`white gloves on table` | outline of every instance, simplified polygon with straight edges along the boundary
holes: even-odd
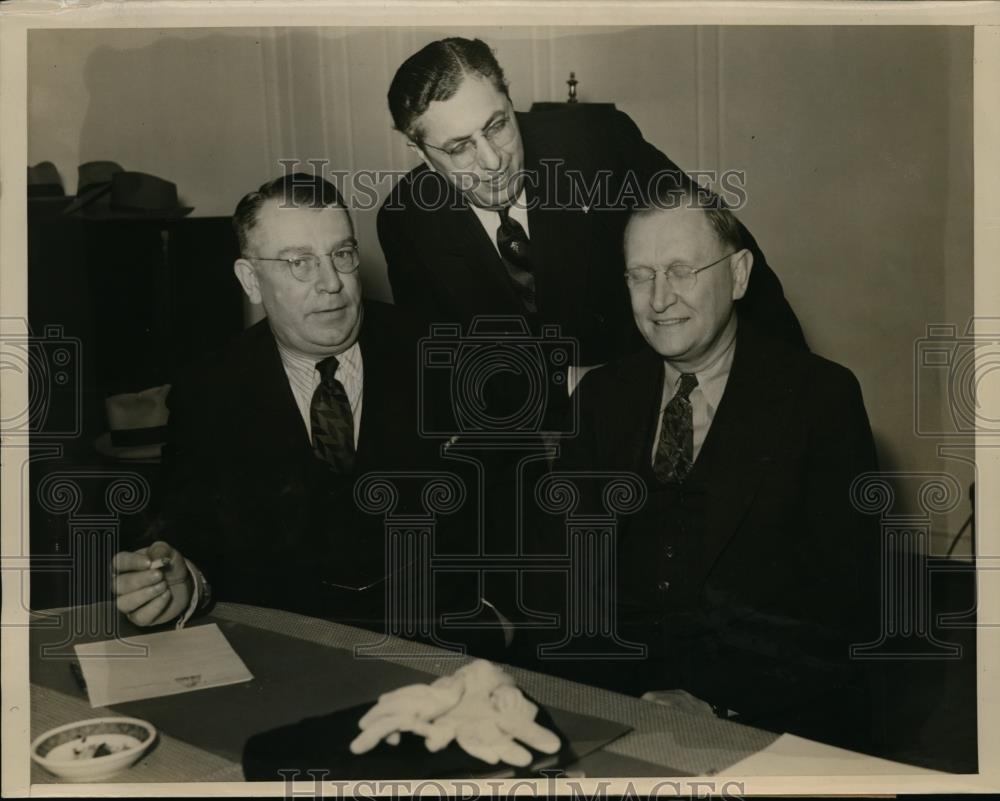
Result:
[[[561,748],[558,736],[534,722],[538,707],[524,697],[510,676],[489,661],[477,660],[449,675],[428,684],[410,685],[382,695],[377,704],[358,721],[361,732],[350,745],[351,753],[365,753],[384,739],[392,745],[398,744],[401,732],[408,731],[424,736],[429,752],[438,752],[454,740],[467,753],[492,765],[501,762],[521,767],[531,764],[531,753],[515,740],[520,741],[544,753],[553,754]]]

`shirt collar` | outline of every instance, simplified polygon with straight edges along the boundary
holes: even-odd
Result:
[[[313,373],[316,369],[316,364],[325,357],[305,355],[288,348],[280,342],[276,340],[282,362],[286,370],[304,376],[311,378]],[[355,373],[359,372],[361,360],[360,347],[356,340],[348,349],[336,355],[339,363],[338,372],[344,368]]]
[[[698,380],[697,389],[701,391],[710,407],[715,410],[721,401],[732,365],[735,348],[736,337],[735,329],[728,343],[714,360],[704,368],[694,373]],[[668,361],[664,360],[664,368],[667,400],[675,395],[682,372]]]
[[[526,187],[522,185],[520,193],[510,204],[511,216],[517,219],[526,219],[527,215],[526,200]],[[493,216],[499,214],[498,210],[494,208],[482,208],[469,200],[469,205],[473,210],[478,218],[485,224],[489,224],[496,225],[498,218]]]

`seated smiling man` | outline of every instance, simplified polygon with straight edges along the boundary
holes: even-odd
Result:
[[[858,381],[846,368],[767,336],[737,313],[735,302],[745,293],[753,263],[734,215],[706,193],[660,197],[632,215],[625,232],[626,279],[635,321],[648,348],[587,374],[580,385],[580,434],[566,441],[555,471],[630,473],[640,477],[647,491],[643,508],[619,521],[615,610],[618,635],[648,648],[643,662],[581,660],[565,667],[576,678],[692,708],[703,708],[746,723],[855,747],[866,747],[874,724],[865,666],[849,659],[849,644],[869,641],[877,627],[878,525],[852,507],[849,488],[858,475],[876,469],[875,448]],[[584,501],[598,508],[601,488],[585,485]],[[566,552],[563,535],[554,552]]]
[[[361,512],[354,496],[357,480],[369,471],[399,471],[418,479],[429,472],[454,472],[440,463],[438,443],[418,435],[416,351],[419,334],[391,306],[362,300],[358,248],[351,219],[336,188],[321,178],[298,173],[273,180],[241,199],[233,217],[241,253],[234,270],[250,302],[263,305],[267,318],[245,330],[229,348],[213,356],[176,381],[169,396],[170,417],[164,467],[168,485],[164,507],[151,536],[162,540],[147,548],[114,556],[116,605],[133,623],[146,626],[185,620],[212,597],[293,611],[381,630],[385,627],[386,537],[382,516]],[[478,598],[456,590],[451,598],[436,596],[437,611],[476,609]],[[419,490],[409,494],[402,488],[397,511],[420,510]],[[436,547],[447,552],[447,521],[442,520]],[[482,637],[464,643],[481,652],[487,647]],[[428,631],[415,621],[412,631]]]

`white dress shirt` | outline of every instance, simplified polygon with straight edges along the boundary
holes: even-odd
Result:
[[[322,359],[295,353],[279,343],[278,348],[285,371],[297,405],[305,425],[307,434],[311,443],[311,402],[316,389],[321,381],[321,376],[315,365]],[[363,382],[363,363],[359,345],[356,341],[350,348],[337,355],[338,367],[335,376],[344,387],[352,411],[355,445],[358,440],[362,410]]]
[[[693,463],[697,459],[725,390],[732,364],[735,347],[735,329],[732,337],[715,359],[703,369],[695,372],[698,384],[688,396],[692,407],[693,429]],[[660,411],[651,451],[651,462],[654,461],[659,442],[665,408],[679,387],[681,371],[664,359],[664,377]]]

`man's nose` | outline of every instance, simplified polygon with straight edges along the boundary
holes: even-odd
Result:
[[[335,268],[330,254],[326,254],[320,257],[320,263],[318,268],[316,285],[320,290],[332,293],[338,293],[343,287],[343,281],[341,275]]]
[[[495,171],[499,169],[502,163],[502,155],[500,149],[495,146],[487,137],[480,133],[476,138],[475,142],[477,151],[477,161],[481,168],[486,171]]]
[[[670,281],[663,272],[657,271],[652,283],[651,296],[650,302],[653,310],[659,313],[666,310],[670,306],[677,301],[677,294],[671,285]]]

